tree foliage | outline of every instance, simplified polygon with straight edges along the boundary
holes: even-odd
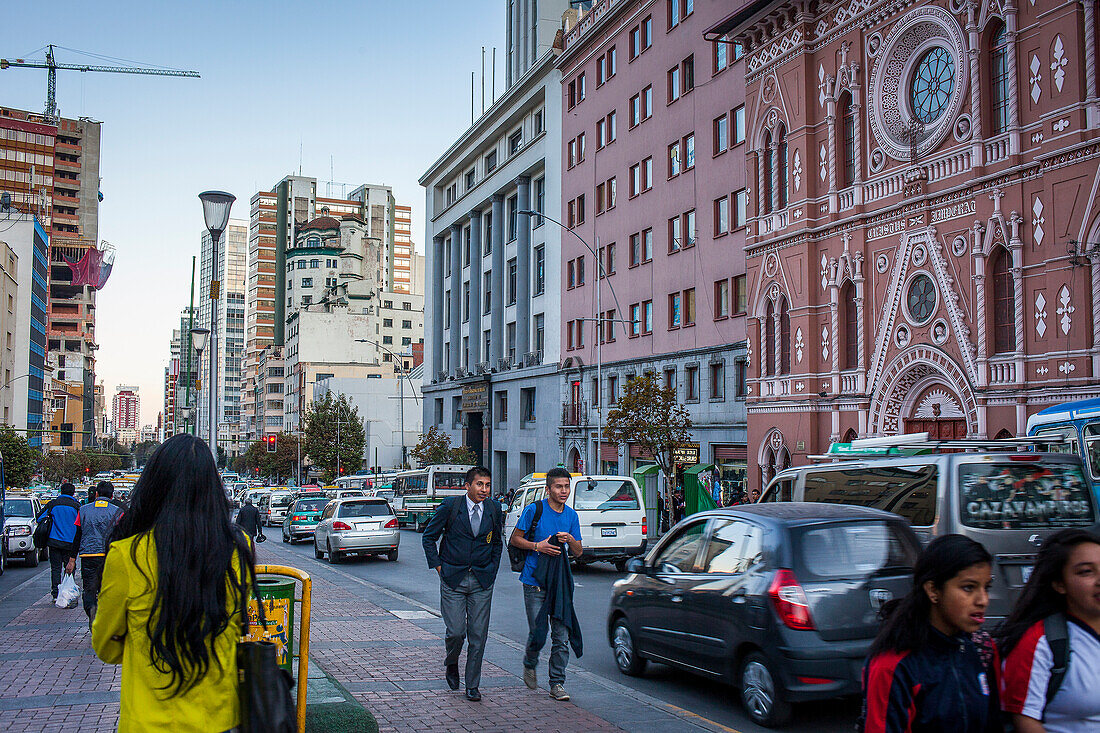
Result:
[[[246,451],[233,461],[233,467],[243,476],[262,477],[276,479],[283,479],[295,476],[299,453],[297,436],[286,433],[278,433],[276,439],[276,449],[274,453],[268,452],[266,442],[262,440],[251,443]]]
[[[353,474],[360,470],[363,462],[363,451],[366,440],[364,426],[357,409],[350,402],[344,393],[335,398],[331,392],[327,392],[322,400],[314,401],[306,412],[303,448],[311,463],[322,470],[322,480],[329,483],[340,473]]]
[[[604,434],[609,441],[617,443],[632,443],[638,446],[644,454],[652,456],[665,478],[665,509],[667,516],[672,517],[672,490],[674,483],[674,451],[690,442],[692,425],[688,411],[678,402],[674,388],[659,386],[655,373],[648,373],[628,381],[621,397],[608,413]]]
[[[52,452],[38,456],[38,467],[44,479],[54,483],[66,480],[75,481],[83,477],[92,476],[100,472],[116,470],[129,467],[132,459],[129,454],[124,455],[103,450],[89,450],[62,452]]]
[[[134,446],[133,451],[134,458],[138,466],[143,466],[149,459],[154,451],[159,447],[160,443],[155,441],[144,441]]]
[[[0,429],[0,455],[2,455],[4,466],[4,478],[7,486],[24,487],[29,485],[36,468],[39,452],[29,446],[25,438],[10,426],[2,425]]]
[[[420,435],[416,446],[410,451],[410,455],[416,460],[420,467],[437,464],[470,465],[476,463],[476,454],[467,446],[452,447],[452,441],[451,436],[436,426],[431,426],[427,432]]]

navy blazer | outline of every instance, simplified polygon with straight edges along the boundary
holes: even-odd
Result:
[[[477,535],[473,534],[466,503],[466,495],[449,497],[440,503],[425,529],[422,538],[425,555],[429,568],[441,567],[442,580],[449,586],[457,589],[468,571],[472,571],[483,589],[491,588],[498,572],[503,546],[504,517],[500,503],[490,498],[482,502],[483,510],[480,526]]]

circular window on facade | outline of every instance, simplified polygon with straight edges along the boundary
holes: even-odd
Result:
[[[931,124],[942,116],[949,106],[955,83],[955,65],[952,56],[945,48],[936,46],[925,53],[916,64],[910,84],[910,103],[915,117],[923,124]]]
[[[933,282],[927,274],[918,274],[910,282],[906,300],[908,313],[912,321],[919,324],[928,321],[934,313],[936,302],[936,290]]]

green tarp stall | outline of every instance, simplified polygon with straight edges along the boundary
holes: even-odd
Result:
[[[648,535],[651,539],[659,536],[659,505],[660,501],[658,488],[659,474],[659,466],[655,463],[640,466],[633,472],[633,478],[641,490],[646,511]]]
[[[683,477],[685,506],[685,517],[699,512],[719,508],[713,497],[713,491],[715,472],[715,466],[711,464],[699,464],[686,469]]]

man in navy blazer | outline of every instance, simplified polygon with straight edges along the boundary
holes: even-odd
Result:
[[[422,540],[427,563],[440,574],[441,612],[446,628],[446,678],[451,690],[458,690],[460,683],[458,661],[464,640],[468,640],[466,668],[466,698],[474,702],[481,699],[479,688],[483,655],[488,632],[493,587],[499,567],[503,546],[504,519],[501,505],[491,497],[491,474],[485,467],[473,467],[466,472],[465,495],[450,497],[440,503],[424,531]]]

